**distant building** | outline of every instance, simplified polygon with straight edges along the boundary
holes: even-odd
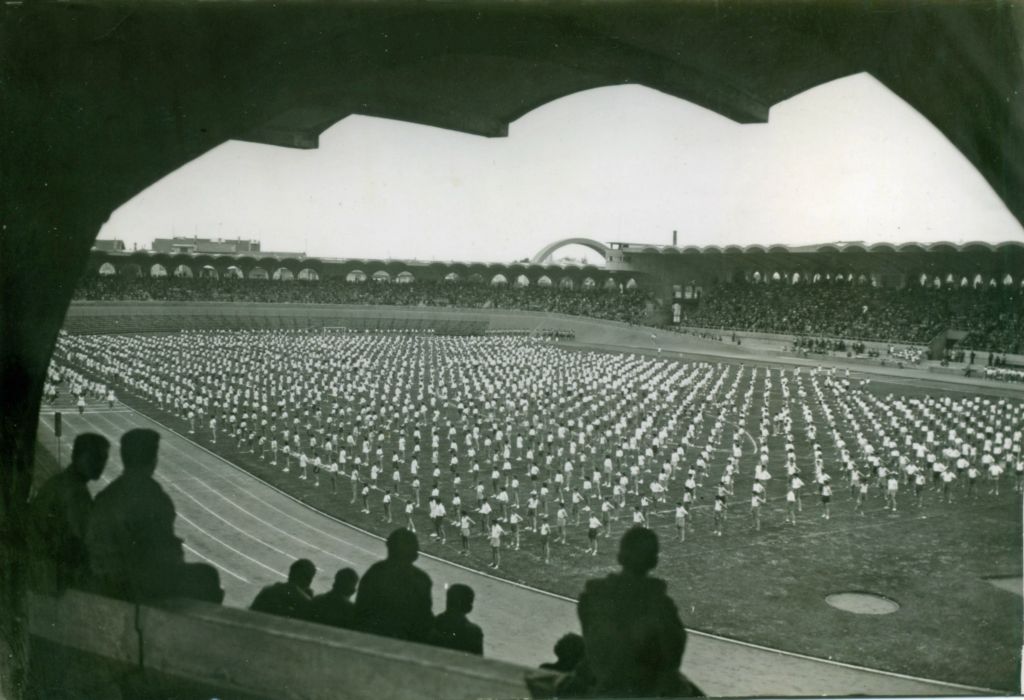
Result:
[[[256,240],[247,240],[237,239],[233,240],[213,239],[193,237],[175,237],[173,238],[158,238],[153,240],[152,251],[162,253],[217,254],[252,253],[261,251],[260,241]]]
[[[116,239],[104,240],[98,239],[94,241],[92,248],[94,250],[109,252],[117,252],[126,250],[125,244],[122,240]]]

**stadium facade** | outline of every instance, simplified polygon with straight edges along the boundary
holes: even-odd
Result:
[[[110,251],[93,249],[87,274],[120,275],[127,277],[152,277],[169,276],[287,280],[294,279],[345,280],[354,281],[370,280],[399,282],[453,280],[547,286],[578,289],[585,288],[630,287],[653,288],[656,282],[642,271],[625,265],[577,265],[541,264],[530,262],[496,263],[386,259],[335,259],[283,253],[194,254],[147,251]]]
[[[494,263],[384,259],[337,259],[286,253],[205,253],[92,249],[88,273],[131,277],[168,276],[286,280],[293,279],[337,279],[406,282],[451,280],[574,288],[639,287],[663,303],[700,298],[705,289],[721,283],[771,281],[791,283],[844,281],[898,288],[914,284],[961,287],[1024,284],[1024,242],[901,244],[832,243],[800,246],[767,245],[677,246],[629,243],[604,243],[584,238],[568,238],[548,244],[528,262]],[[603,255],[605,266],[551,263],[552,254],[567,245],[583,245]]]

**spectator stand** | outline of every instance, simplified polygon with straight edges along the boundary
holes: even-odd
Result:
[[[660,313],[649,293],[635,288],[618,290],[588,288],[580,289],[453,281],[378,282],[335,279],[320,281],[284,281],[175,277],[128,277],[95,275],[81,280],[74,294],[74,301],[122,301],[257,302],[281,304],[317,304],[485,309],[514,309],[591,317],[639,324]]]
[[[919,345],[927,344],[937,353],[942,350],[945,336],[962,338],[967,346],[1002,353],[1016,353],[1024,349],[1024,292],[1009,284],[970,287],[965,277],[960,286],[911,285],[899,288],[837,282],[817,284],[763,283],[723,283],[710,288],[698,303],[680,308],[680,325],[685,327],[771,334],[797,335]]]

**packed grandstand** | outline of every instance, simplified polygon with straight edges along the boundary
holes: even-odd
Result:
[[[83,280],[75,293],[76,300],[125,300],[184,301],[349,304],[513,309],[552,312],[637,323],[646,317],[649,294],[637,289],[610,290],[577,290],[548,287],[524,287],[477,284],[469,282],[351,282],[343,280],[270,282],[262,280],[172,278],[144,278],[130,279],[97,276]]]
[[[694,308],[683,312],[683,322],[689,325],[750,331],[917,343],[926,343],[940,331],[950,326],[969,332],[959,345],[978,350],[1017,353],[1024,349],[1024,293],[1010,286],[949,288],[913,285],[903,288],[883,288],[862,284],[843,282],[818,284],[726,284],[708,291]]]
[[[1004,355],[1024,352],[1024,291],[1013,284],[946,286],[914,284],[899,288],[882,287],[854,280],[805,282],[776,281],[723,283],[705,287],[699,297],[679,303],[679,321],[668,323],[668,302],[657,303],[649,288],[568,288],[561,286],[522,286],[469,281],[429,280],[375,282],[340,279],[275,281],[226,278],[92,276],[84,278],[75,292],[75,300],[125,300],[350,304],[514,309],[560,313],[636,323],[900,343],[924,344],[947,328],[964,332],[955,349]]]

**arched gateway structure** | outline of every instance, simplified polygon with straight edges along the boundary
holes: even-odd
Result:
[[[533,256],[531,260],[532,264],[543,264],[548,261],[555,251],[569,245],[578,245],[586,247],[598,253],[607,261],[609,256],[609,248],[605,245],[593,239],[577,237],[573,238],[568,238],[556,241],[546,246]]]

